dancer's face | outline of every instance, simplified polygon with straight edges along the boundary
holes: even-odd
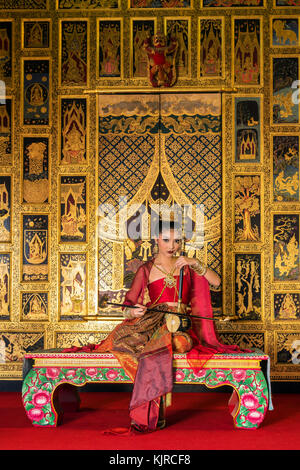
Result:
[[[159,254],[170,258],[176,254],[180,248],[181,244],[181,239],[178,232],[176,230],[170,229],[172,230],[165,230],[160,234],[158,239],[157,240]]]

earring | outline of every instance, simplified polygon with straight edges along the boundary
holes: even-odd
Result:
[[[158,254],[158,247],[157,243],[155,243],[153,249],[153,255]]]

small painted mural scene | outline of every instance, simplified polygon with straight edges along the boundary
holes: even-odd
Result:
[[[60,253],[60,319],[64,321],[70,320],[72,321],[81,320],[83,315],[87,313],[86,308],[87,310],[87,255],[84,253]]]
[[[260,85],[261,81],[261,40],[260,23],[259,19],[234,19],[234,37],[233,44],[234,48],[233,52],[234,56],[234,83],[237,85]]]
[[[235,162],[240,163],[259,163],[261,160],[261,148],[262,144],[261,133],[261,109],[260,111],[261,102],[260,97],[250,97],[244,96],[242,97],[234,98],[234,115],[235,145],[234,149],[235,153]]]
[[[295,56],[293,57],[273,57],[273,91],[271,98],[273,113],[273,124],[299,124],[299,103],[296,96],[294,100],[295,84],[299,79],[299,58]]]
[[[22,224],[23,230],[23,250],[21,266],[21,277],[23,282],[34,282],[49,281],[49,228],[48,215],[42,214],[27,214],[23,216]]]
[[[273,135],[273,200],[279,202],[299,202],[299,135]]]
[[[235,311],[238,318],[245,320],[260,320],[262,312],[261,293],[261,254],[235,254]]]
[[[39,137],[23,137],[23,146],[22,150],[23,164],[23,175],[22,188],[23,186],[22,202],[36,204],[48,203],[50,199],[49,165],[49,138],[41,136]]]
[[[24,74],[23,93],[24,98],[23,103],[23,125],[30,126],[48,126],[50,122],[50,118],[49,114],[50,108],[50,100],[51,92],[50,88],[51,84],[50,79],[50,64],[48,59],[25,59],[23,73]]]
[[[273,214],[273,275],[274,281],[282,281],[286,282],[291,281],[300,281],[299,248],[299,214]]]

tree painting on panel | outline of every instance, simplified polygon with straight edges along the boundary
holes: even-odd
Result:
[[[260,241],[260,186],[261,188],[260,180],[260,176],[256,175],[245,176],[235,176],[235,242],[255,242]]]
[[[261,267],[260,254],[236,254],[236,260],[235,264],[236,268],[235,275],[235,300],[236,314],[240,319],[247,320],[261,320]]]

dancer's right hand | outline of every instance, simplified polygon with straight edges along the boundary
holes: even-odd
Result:
[[[142,317],[145,313],[147,309],[144,305],[139,304],[135,304],[135,307],[139,307],[137,308],[132,308],[131,311],[131,315],[133,318],[137,318]]]

